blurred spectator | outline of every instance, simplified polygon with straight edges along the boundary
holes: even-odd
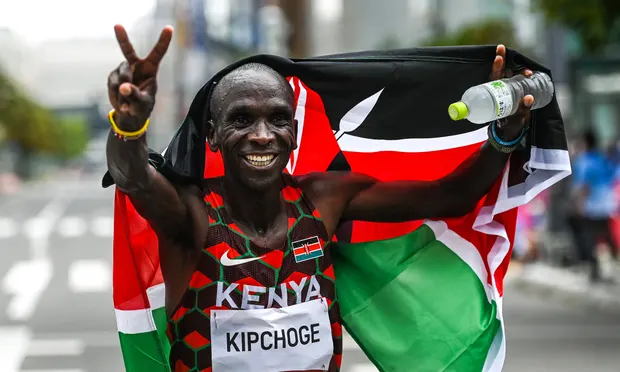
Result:
[[[597,245],[600,240],[604,241],[609,249],[612,257],[617,261],[617,248],[611,232],[611,219],[617,212],[617,199],[613,189],[614,181],[615,166],[608,155],[599,149],[596,134],[589,129],[583,136],[582,151],[576,152],[573,163],[573,175],[572,179],[573,185],[573,207],[569,216],[569,224],[574,237],[579,256],[591,266],[590,278],[592,282],[608,281],[612,279],[602,277],[597,249]]]
[[[543,243],[542,238],[547,224],[548,196],[547,189],[527,204],[520,207],[518,213],[514,246],[514,258],[518,260],[522,263],[529,263],[537,260],[541,257],[542,251],[541,247]]]

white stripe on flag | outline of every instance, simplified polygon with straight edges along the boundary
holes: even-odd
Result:
[[[155,323],[150,309],[128,310],[121,310],[115,309],[115,313],[118,331],[124,334],[135,334],[151,332],[156,330]]]
[[[354,364],[354,365],[350,367],[351,372],[378,372],[378,369],[368,362],[367,364]]]
[[[470,242],[465,239],[452,230],[448,228],[444,221],[425,221],[425,223],[434,233],[437,240],[440,241],[449,248],[463,260],[474,272],[480,280],[489,301],[490,302],[495,301],[498,311],[497,316],[501,325],[488,351],[483,372],[500,372],[504,364],[506,351],[505,334],[505,329],[502,313],[502,299],[498,294],[494,278],[492,278],[493,287],[488,286],[488,273],[484,265],[483,259],[476,247]],[[492,226],[492,235],[499,235],[498,242],[501,245],[509,244],[504,226],[496,223],[496,226]]]
[[[165,307],[165,285],[166,284],[162,283],[151,287],[147,289],[147,295],[151,309],[154,310]]]
[[[462,237],[452,230],[448,228],[447,224],[443,221],[432,221],[428,220],[423,223],[428,226],[433,232],[437,240],[443,243],[463,260],[469,266],[479,279],[484,289],[490,303],[493,299],[492,291],[488,284],[488,274],[479,251],[473,244]]]
[[[165,307],[165,287],[164,283],[162,283],[148,288],[146,292],[151,308],[147,309],[129,310],[123,310],[115,309],[115,313],[118,331],[124,334],[135,334],[151,332],[156,330],[155,322],[151,311]]]
[[[506,346],[504,328],[504,322],[500,319],[501,323],[501,327],[494,338],[490,347],[487,354],[483,368],[483,372],[502,372],[505,360],[506,350]],[[502,305],[498,305],[498,307]]]
[[[498,195],[497,201],[494,205],[482,207],[478,215],[474,224],[475,229],[492,221],[493,216],[528,203],[542,192],[568,176],[572,173],[569,154],[567,150],[551,149],[544,149],[532,147],[530,154],[530,160],[526,168],[533,172],[527,176],[525,182],[516,185],[508,186],[508,171],[505,172]]]
[[[339,139],[338,144],[341,150],[347,152],[369,153],[385,151],[389,151],[409,153],[418,153],[453,149],[483,142],[488,138],[487,129],[485,125],[483,128],[467,133],[437,138],[411,138],[395,140],[384,140],[363,138],[345,134]]]

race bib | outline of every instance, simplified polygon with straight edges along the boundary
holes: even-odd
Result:
[[[316,299],[311,301],[279,309],[274,308],[247,310],[211,310],[212,372],[236,372],[240,371],[253,372],[327,370],[333,354],[333,343],[326,299]]]

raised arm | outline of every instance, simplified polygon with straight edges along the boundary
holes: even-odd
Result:
[[[453,172],[447,176],[436,181],[426,182],[403,181],[387,182],[380,182],[363,175],[356,175],[344,176],[345,182],[349,184],[354,194],[343,211],[342,218],[347,219],[362,220],[382,222],[396,222],[432,218],[441,218],[458,217],[469,213],[483,196],[487,194],[504,169],[508,159],[508,155],[498,151],[487,141],[480,149],[464,162]],[[359,191],[355,192],[356,186]]]
[[[490,189],[503,172],[510,155],[495,148],[489,139],[480,149],[458,167],[454,172],[439,180],[428,182],[405,181],[383,182],[362,174],[318,174],[305,177],[303,181],[324,218],[327,227],[332,233],[341,220],[360,220],[380,222],[400,222],[430,218],[445,218],[462,216],[471,211],[479,201]],[[506,143],[518,138],[529,119],[530,108],[533,103],[533,97],[529,94],[521,101],[519,110],[500,125],[496,126],[496,134]],[[504,65],[506,48],[501,44],[498,49],[490,79],[495,80],[505,76]],[[532,71],[527,70],[524,74],[530,76]]]
[[[155,104],[156,84],[156,76],[159,64],[166,52],[172,36],[172,27],[164,28],[156,45],[145,59],[139,59],[123,27],[117,24],[115,31],[118,42],[126,60],[108,76],[108,91],[110,102],[114,110],[112,118],[117,127],[111,129],[108,138],[106,152],[109,171],[117,186],[128,195],[139,213],[149,222],[157,233],[172,236],[178,234],[182,225],[189,218],[187,207],[177,189],[148,163],[148,150],[144,128]]]

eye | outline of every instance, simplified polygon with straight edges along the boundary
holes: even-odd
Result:
[[[277,114],[272,116],[271,121],[274,124],[280,126],[284,126],[289,124],[290,123],[290,119],[288,115],[281,114]]]
[[[238,114],[240,115],[237,115],[232,118],[232,122],[237,126],[246,126],[250,123],[250,119],[248,115],[242,114]]]

